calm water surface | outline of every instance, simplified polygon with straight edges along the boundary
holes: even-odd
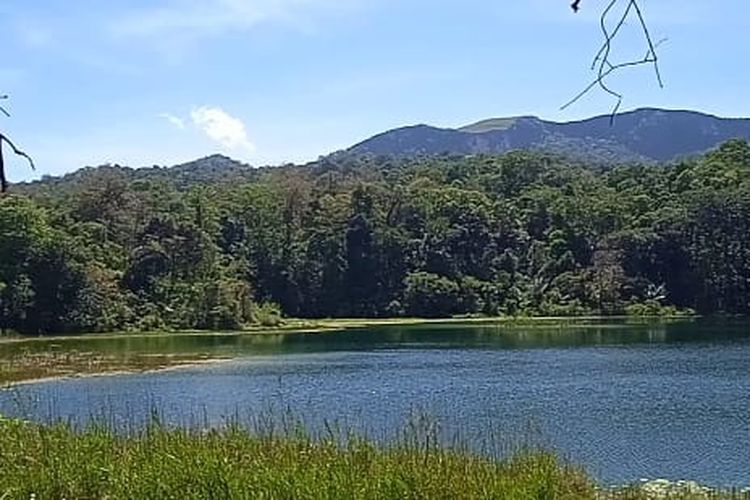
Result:
[[[196,353],[234,356],[228,363],[150,374],[87,378],[34,384],[0,391],[0,413],[47,421],[61,418],[79,422],[103,417],[123,425],[142,421],[157,407],[165,421],[182,425],[220,425],[228,420],[289,409],[314,430],[326,420],[386,438],[404,426],[414,412],[427,414],[440,425],[441,436],[448,440],[457,433],[477,449],[485,449],[491,441],[527,433],[584,466],[601,482],[616,484],[647,478],[690,479],[717,486],[750,486],[750,322],[629,323],[613,322],[579,322],[564,326],[430,325],[406,327],[381,327],[320,335],[214,336],[91,339],[0,346],[0,355],[15,350],[75,349],[111,353]]]

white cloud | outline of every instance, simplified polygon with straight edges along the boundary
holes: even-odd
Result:
[[[233,152],[253,153],[256,149],[254,144],[249,140],[245,125],[240,119],[232,116],[222,109],[217,107],[204,106],[194,109],[191,113],[191,118],[194,124],[212,140],[220,145],[224,148]]]
[[[183,119],[169,113],[160,113],[158,117],[166,120],[176,128],[180,130],[185,130],[186,127],[185,122]]]

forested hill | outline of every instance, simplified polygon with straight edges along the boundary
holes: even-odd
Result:
[[[41,180],[13,185],[13,192],[21,194],[32,194],[38,197],[44,193],[65,193],[74,194],[87,185],[91,178],[96,179],[108,176],[118,178],[130,182],[162,182],[183,190],[199,184],[231,183],[251,181],[259,176],[261,170],[222,155],[217,154],[187,163],[170,167],[157,166],[142,168],[135,168],[117,165],[107,165],[96,167],[86,167],[60,177],[44,176]]]
[[[171,169],[98,168],[22,186],[0,199],[0,327],[27,333],[213,328],[230,329],[253,323],[274,324],[279,312],[296,317],[448,316],[466,314],[507,315],[661,314],[690,309],[706,314],[750,312],[750,146],[737,139],[704,156],[662,166],[624,165],[602,170],[545,153],[515,152],[493,156],[397,158],[337,154],[306,166],[290,166],[255,170],[219,156]]]
[[[750,119],[727,119],[690,111],[676,111],[656,109],[640,109],[635,111],[619,114],[611,124],[610,116],[601,116],[577,122],[560,123],[545,121],[535,117],[523,117],[492,119],[457,129],[445,129],[422,125],[400,128],[380,134],[350,148],[349,152],[401,156],[451,154],[496,154],[515,149],[532,149],[564,154],[574,158],[596,163],[641,162],[651,163],[668,161],[705,152],[728,140],[736,138],[750,138]]]

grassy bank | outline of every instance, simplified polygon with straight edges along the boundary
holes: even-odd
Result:
[[[612,498],[635,499],[663,498],[660,493],[637,487],[618,490],[601,490],[579,469],[561,462],[551,454],[543,452],[526,452],[504,461],[493,461],[463,452],[437,448],[426,443],[403,439],[403,444],[381,448],[361,439],[313,441],[298,433],[295,437],[257,437],[238,428],[206,432],[167,429],[154,425],[132,436],[119,436],[101,427],[77,433],[63,425],[50,427],[0,419],[0,499],[121,498],[157,498],[202,499],[241,498],[442,499],[563,499],[578,500]],[[710,497],[705,493],[680,490],[666,497],[689,500]],[[729,495],[715,494],[710,498],[733,498]]]

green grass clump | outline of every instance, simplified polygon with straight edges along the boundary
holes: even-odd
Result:
[[[365,440],[350,438],[344,442],[316,441],[303,437],[258,437],[238,428],[204,432],[168,429],[154,425],[135,435],[123,436],[104,428],[93,427],[79,433],[63,425],[45,426],[2,419],[0,423],[0,499],[119,498],[201,499],[242,498],[307,498],[376,499],[397,498],[453,499],[460,498],[554,499],[594,498],[594,487],[578,470],[559,463],[553,455],[540,452],[521,454],[508,461],[498,462],[454,451],[407,445],[379,447]]]

